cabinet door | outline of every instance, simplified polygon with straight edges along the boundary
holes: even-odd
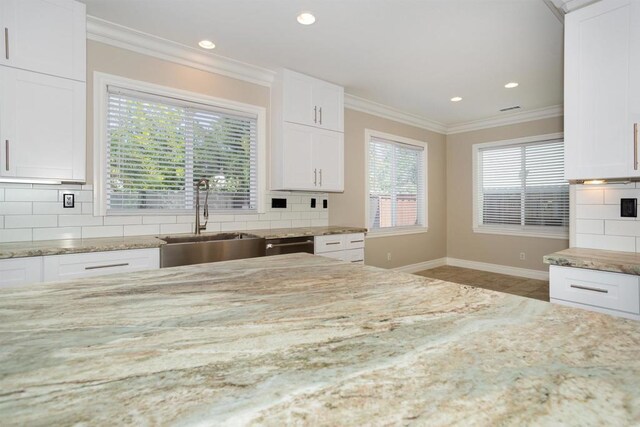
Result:
[[[318,119],[318,110],[313,100],[313,93],[314,79],[291,71],[285,70],[283,75],[284,105],[283,120],[287,122],[313,126],[317,125]]]
[[[0,64],[43,73],[82,81],[86,81],[86,28],[85,5],[72,0],[1,0],[0,5],[0,20],[3,44]]]
[[[0,67],[0,133],[2,145],[0,152],[0,176],[24,178],[38,178],[77,181],[85,181],[85,121],[85,83],[7,67]]]
[[[339,132],[321,130],[317,130],[314,135],[313,146],[314,169],[318,171],[317,191],[340,192],[344,191],[344,180],[343,176],[344,172],[344,135]]]
[[[285,123],[283,131],[282,150],[283,155],[282,172],[284,189],[291,190],[317,190],[317,169],[314,175],[313,149],[315,128],[289,123]]]
[[[342,132],[344,130],[343,121],[344,111],[343,88],[322,82],[318,82],[314,87],[313,92],[313,102],[317,107],[318,111],[317,120],[317,124],[320,128]]]
[[[42,257],[29,257],[27,258],[4,259],[0,260],[0,287],[7,286],[12,286],[42,282]]]
[[[613,178],[639,175],[634,169],[634,120],[629,111],[633,99],[639,97],[630,81],[638,76],[632,74],[630,57],[634,46],[640,46],[637,40],[631,39],[637,32],[632,32],[633,12],[638,8],[632,7],[629,0],[605,0],[566,15],[565,38],[565,175],[566,179]]]

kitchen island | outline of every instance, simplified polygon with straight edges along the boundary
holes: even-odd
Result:
[[[486,290],[304,254],[296,254],[138,272],[0,290],[0,414],[2,424],[177,425],[401,425],[415,423],[433,425],[471,424],[480,425],[624,425],[640,423],[640,323]]]

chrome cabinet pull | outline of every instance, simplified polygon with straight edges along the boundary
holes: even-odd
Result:
[[[319,172],[319,185],[322,186],[322,169],[320,169]]]
[[[341,242],[328,242],[326,243],[327,247],[329,245],[334,245],[341,244]]]
[[[365,260],[361,259],[357,259],[359,260],[355,260],[351,261],[353,263],[362,262]]]
[[[317,169],[314,168],[314,186],[317,186]]]
[[[91,266],[85,267],[85,270],[89,270],[107,268],[124,266],[128,266],[130,264],[128,263],[117,263],[119,264],[115,264],[96,266]]]
[[[5,57],[8,61],[9,59],[9,31],[7,27],[6,26],[4,30],[5,40]]]
[[[314,123],[317,123],[317,106],[314,106]]]
[[[638,124],[634,122],[634,170],[638,170]]]
[[[274,244],[270,243],[266,245],[266,249],[271,249],[277,247],[299,246],[303,246],[305,245],[312,244],[315,242],[312,240],[305,240],[307,241],[300,242],[284,243],[278,244]]]
[[[584,290],[592,291],[600,293],[608,293],[608,290],[604,289],[590,287],[578,285],[571,284],[570,287],[572,288]]]
[[[323,125],[322,124],[322,107],[320,107],[319,110],[319,124]]]
[[[349,242],[353,243],[360,243],[364,241],[365,240],[353,240]]]
[[[5,167],[6,171],[9,171],[10,167],[9,150],[9,139],[5,140]]]

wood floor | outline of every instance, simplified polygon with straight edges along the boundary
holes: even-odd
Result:
[[[432,269],[426,270],[416,273],[417,275],[488,289],[541,300],[545,301],[549,301],[549,285],[548,281],[538,280],[500,274],[451,266],[443,266]]]

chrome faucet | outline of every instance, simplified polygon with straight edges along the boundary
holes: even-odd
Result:
[[[208,219],[208,205],[209,183],[208,179],[201,178],[195,185],[196,200],[195,209],[195,234],[201,234],[201,230],[202,231],[206,230]],[[205,192],[206,190],[203,212],[203,214],[205,221],[203,225],[200,224],[200,190],[203,183]]]

